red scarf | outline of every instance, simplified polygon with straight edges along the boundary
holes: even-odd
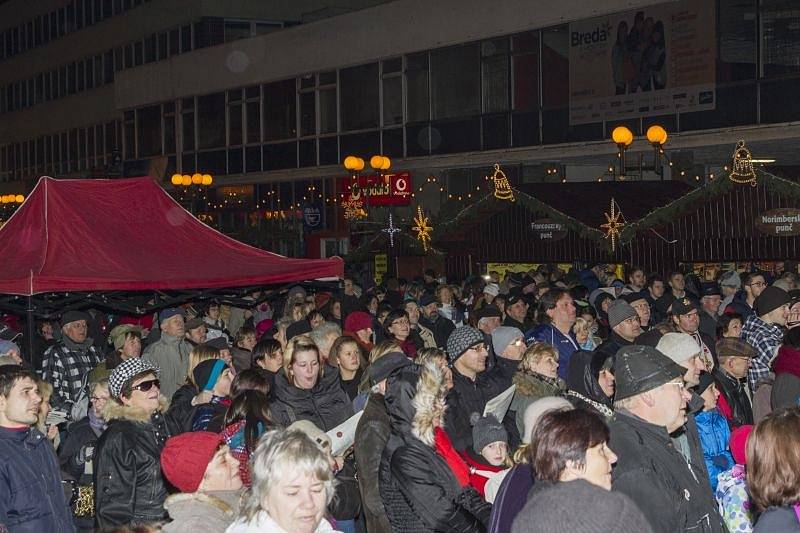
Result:
[[[778,352],[778,355],[773,364],[773,370],[776,375],[783,373],[788,373],[800,378],[800,351],[786,345],[782,345]]]
[[[434,437],[436,451],[446,462],[462,487],[469,485],[469,468],[462,458],[454,448],[450,439],[446,432],[437,426],[434,430]]]

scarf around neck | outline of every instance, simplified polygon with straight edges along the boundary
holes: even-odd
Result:
[[[462,458],[454,448],[449,437],[441,427],[434,428],[434,439],[435,449],[438,455],[444,459],[457,479],[461,487],[466,487],[469,483],[469,468]]]

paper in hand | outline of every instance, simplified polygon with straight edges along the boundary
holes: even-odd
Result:
[[[483,416],[487,416],[489,414],[493,414],[498,421],[502,421],[504,418],[512,402],[516,388],[516,385],[511,385],[509,388],[487,402],[484,409]]]
[[[354,443],[356,428],[359,420],[363,414],[363,410],[357,413],[341,424],[325,433],[329,436],[331,443],[331,452],[334,457],[343,455],[346,450]]]

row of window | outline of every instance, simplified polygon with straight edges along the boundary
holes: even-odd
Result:
[[[0,114],[28,108],[35,105],[85,91],[113,82],[115,72],[166,59],[171,56],[219,43],[266,33],[282,27],[282,23],[256,21],[204,19],[199,22],[149,35],[142,39],[92,57],[86,58],[35,76],[27,80],[17,81],[0,88]]]
[[[71,0],[62,7],[47,14],[39,15],[24,23],[0,32],[0,59],[9,58],[35,48],[45,45],[54,40],[122,13],[151,0]]]
[[[96,170],[108,168],[112,163],[113,156],[121,144],[121,126],[119,120],[103,124],[75,129],[45,136],[32,140],[0,146],[0,181],[11,181],[45,175],[60,175],[82,171],[89,173]]]

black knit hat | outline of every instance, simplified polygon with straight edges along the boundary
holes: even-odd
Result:
[[[485,340],[483,334],[478,330],[469,326],[462,326],[455,329],[447,339],[446,348],[448,359],[448,363],[451,365],[462,355],[469,349],[479,344],[484,344]]]
[[[194,380],[200,391],[212,390],[223,371],[228,367],[223,359],[209,359],[201,362],[196,366],[192,373]]]
[[[653,347],[638,345],[630,345],[622,348],[617,352],[613,369],[613,374],[615,378],[615,400],[621,400],[649,391],[684,375],[686,370]]]
[[[500,423],[494,415],[490,414],[484,417],[480,417],[478,413],[473,413],[473,418],[470,420],[473,425],[472,433],[473,439],[473,450],[479,454],[488,445],[500,441],[508,444],[508,433],[502,423]]]

